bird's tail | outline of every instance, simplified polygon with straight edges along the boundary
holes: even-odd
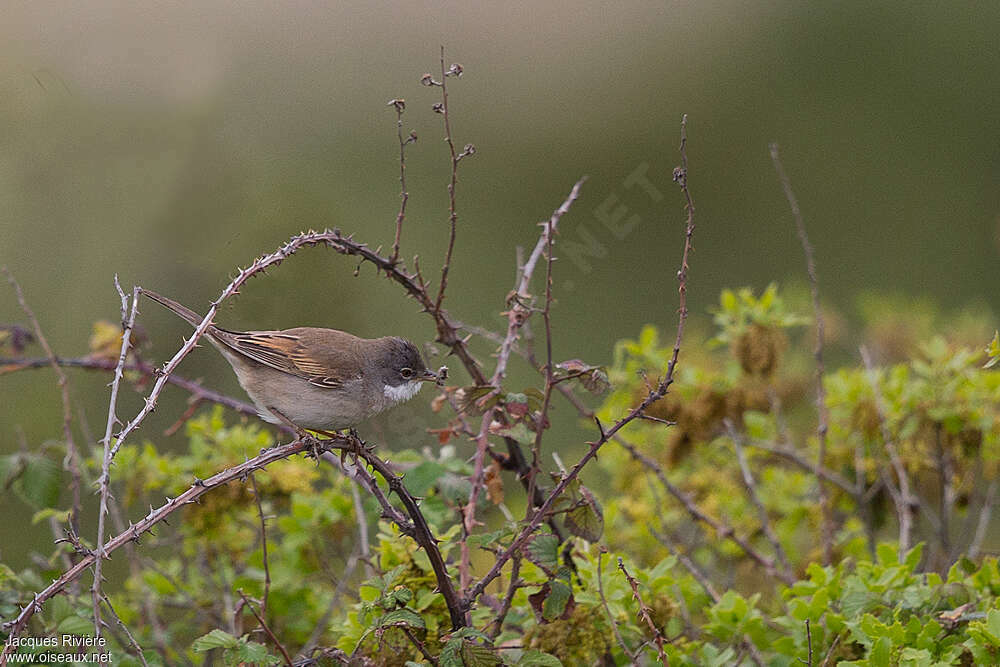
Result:
[[[170,310],[193,326],[197,327],[203,321],[203,316],[199,315],[190,309],[173,300],[163,296],[153,291],[143,288],[142,293]]]

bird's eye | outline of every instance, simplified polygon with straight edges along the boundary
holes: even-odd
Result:
[[[410,379],[413,375],[413,370],[409,368],[402,368],[400,371],[400,375],[405,379]]]

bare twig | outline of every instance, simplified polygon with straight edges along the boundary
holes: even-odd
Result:
[[[358,525],[358,531],[360,558],[365,564],[366,571],[370,577],[374,573],[370,561],[371,554],[370,547],[369,529],[367,519],[359,489],[359,484],[354,482],[351,486],[352,501],[354,508],[356,520]]]
[[[637,602],[639,606],[639,612],[638,616],[647,624],[653,634],[657,649],[660,662],[665,665],[670,663],[664,651],[664,643],[668,641],[653,621],[650,614],[651,610],[644,602],[640,594],[637,580],[631,576],[625,567],[623,560],[620,556],[617,561],[619,570],[622,572],[633,591],[633,597]]]
[[[777,567],[774,559],[765,555],[755,548],[747,538],[736,533],[734,528],[724,521],[716,518],[702,510],[690,497],[668,479],[662,467],[655,461],[638,450],[636,446],[623,438],[617,436],[615,440],[635,459],[651,471],[668,493],[681,503],[692,518],[711,527],[718,537],[731,540],[751,558],[764,568],[769,575],[776,576],[788,585],[794,582],[794,577]]]
[[[261,615],[266,617],[267,613],[267,608],[271,582],[269,566],[268,549],[266,522],[262,507],[260,494],[255,475],[251,474],[250,479],[258,512],[260,527],[264,576],[264,584],[263,593],[261,601]]]
[[[546,269],[545,284],[545,297],[542,315],[544,324],[546,349],[546,362],[544,368],[545,383],[542,404],[535,419],[535,436],[532,447],[532,461],[528,481],[528,499],[533,498],[538,475],[540,471],[541,442],[547,425],[552,393],[555,382],[553,363],[551,316],[552,297],[552,273],[554,258],[552,252],[554,231],[551,218],[546,226],[545,239],[546,243],[545,248]],[[526,515],[530,515],[533,505],[530,501],[526,509]]]
[[[406,102],[400,98],[392,99],[388,104],[394,107],[397,115],[397,134],[399,145],[399,151],[401,198],[400,208],[396,220],[395,233],[392,251],[389,261],[394,264],[398,261],[402,229],[409,195],[406,186],[406,176],[405,149],[408,144],[416,141],[416,134],[411,132],[408,138],[404,139],[403,134],[403,124],[402,120]]]
[[[817,463],[809,460],[795,449],[777,444],[755,440],[747,441],[747,446],[771,453],[782,458],[838,487],[858,501],[861,495],[859,488],[852,484],[844,477],[838,473],[827,468],[820,467]]]
[[[299,655],[309,656],[318,644],[323,634],[328,627],[331,619],[340,605],[340,598],[347,581],[351,578],[359,560],[359,556],[356,551],[348,560],[342,576],[338,580],[330,601],[327,607],[317,623],[305,644],[299,652]]]
[[[408,627],[402,626],[402,630],[409,640],[430,663],[435,666],[439,664],[438,659],[433,656],[429,651],[425,643],[416,637]]]
[[[798,660],[809,667],[813,667],[813,651],[811,629],[809,619],[805,619],[805,625],[807,637],[808,656],[806,661],[800,658]]]
[[[101,545],[104,558],[131,541],[138,541],[142,535],[175,512],[214,489],[234,480],[246,478],[250,473],[271,463],[309,450],[314,444],[313,440],[296,439],[290,443],[274,447],[243,463],[224,470],[205,480],[198,480],[190,487],[174,499],[170,499],[157,509],[153,509],[139,521]],[[45,602],[66,588],[68,584],[76,580],[97,561],[96,551],[85,555],[71,568],[64,572],[47,587],[34,595],[32,601],[25,606],[14,619],[1,626],[12,637],[19,636],[32,616],[39,610]],[[321,441],[324,446],[342,448],[350,446],[344,441]],[[8,641],[1,655],[7,656],[13,648]]]
[[[458,165],[461,157],[456,150],[452,136],[447,89],[447,77],[451,75],[460,76],[462,72],[461,66],[456,64],[446,71],[445,66],[445,52],[443,44],[440,48],[440,63],[441,79],[439,83],[442,101],[438,108],[443,116],[445,135],[445,140],[449,148],[451,169],[448,188],[449,198],[449,239],[444,262],[442,268],[440,285],[434,305],[435,312],[440,312],[446,288],[450,266],[456,238],[457,220],[456,199],[457,175]]]
[[[638,659],[637,653],[632,651],[627,644],[621,634],[617,621],[612,614],[604,591],[602,570],[603,572],[603,558],[607,549],[602,546],[598,555],[597,572],[596,571],[599,595],[604,610],[617,641],[626,656],[631,660],[632,664],[636,664]]]
[[[818,441],[817,468],[825,467],[828,427],[828,415],[824,382],[825,368],[823,351],[824,341],[824,322],[819,295],[819,284],[813,248],[809,241],[802,215],[790,182],[781,162],[777,143],[771,143],[770,154],[777,174],[783,188],[795,221],[797,232],[805,255],[816,327],[816,341],[814,351],[816,366],[816,398],[818,415],[817,430]],[[818,479],[817,486],[821,514],[823,518],[823,527],[822,531],[823,542],[824,564],[829,565],[832,559],[834,525],[828,490],[822,479]]]
[[[651,390],[644,400],[609,429],[601,429],[601,437],[590,444],[589,449],[570,471],[566,473],[525,525],[509,547],[497,556],[491,569],[471,590],[465,601],[469,606],[499,574],[502,568],[514,552],[519,550],[548,514],[557,500],[577,477],[584,466],[595,457],[602,446],[616,435],[620,430],[643,414],[648,407],[665,396],[673,382],[687,315],[686,298],[689,264],[694,228],[694,206],[687,183],[686,125],[687,118],[685,114],[681,124],[681,166],[674,169],[674,180],[678,182],[686,201],[687,215],[684,246],[681,259],[681,267],[677,274],[679,299],[677,332],[674,348],[663,377],[655,388]]]
[[[720,596],[704,571],[685,553],[674,544],[669,537],[655,530],[650,531],[656,539],[667,548],[669,552],[678,558],[678,560],[683,566],[701,586],[714,604],[720,600]]]
[[[579,196],[580,189],[586,179],[582,177],[573,187],[564,201],[553,213],[548,221],[542,223],[543,230],[527,262],[517,270],[518,276],[514,291],[508,298],[508,326],[506,335],[501,343],[494,372],[489,382],[494,388],[491,394],[498,393],[505,376],[510,355],[520,330],[530,316],[532,309],[526,302],[531,298],[528,290],[539,259],[550,246],[550,236],[557,232],[559,222]],[[476,526],[475,511],[484,483],[484,463],[489,444],[489,426],[495,420],[504,420],[502,408],[498,405],[484,413],[476,439],[477,447],[474,459],[469,498],[463,510],[463,533],[460,574],[462,590],[466,590],[470,582],[470,555],[465,539]],[[533,468],[525,471],[518,468],[519,475],[529,494],[528,510],[541,503],[542,499],[535,486]]]
[[[289,654],[283,645],[274,633],[263,617],[254,606],[252,602],[241,589],[236,592],[241,596],[243,604],[249,608],[261,627],[281,653],[288,667],[292,667],[293,663]]]
[[[105,434],[101,441],[103,452],[101,476],[98,481],[100,497],[98,525],[93,583],[91,591],[92,595],[95,630],[96,636],[101,637],[102,622],[100,608],[103,560],[105,556],[104,549],[104,539],[105,519],[108,512],[108,501],[110,494],[110,468],[113,457],[111,440],[114,427],[119,423],[116,412],[118,394],[123,374],[123,369],[131,344],[131,337],[138,309],[138,302],[141,290],[138,286],[133,288],[131,308],[129,308],[128,298],[122,289],[116,275],[114,280],[115,286],[121,300],[122,339],[119,356],[112,383]]]
[[[751,502],[757,510],[762,530],[766,538],[771,544],[777,559],[786,574],[792,577],[792,569],[782,545],[774,530],[767,510],[759,496],[755,480],[748,464],[741,436],[736,430],[729,418],[724,420],[726,429],[733,444],[748,496]]]
[[[899,525],[899,559],[903,559],[911,544],[913,525],[913,507],[916,502],[915,497],[911,492],[911,486],[909,476],[899,455],[895,441],[888,427],[883,402],[878,373],[874,367],[867,348],[863,346],[859,350],[867,371],[868,379],[872,389],[884,446],[898,481],[898,487],[892,481],[891,476],[885,474],[886,485],[896,505]]]
[[[955,503],[956,495],[953,483],[954,467],[952,459],[944,441],[943,428],[940,423],[935,423],[936,460],[939,482],[939,513],[940,517],[939,536],[940,547],[939,562],[940,567],[946,570],[950,563],[952,513]]]
[[[515,554],[512,560],[512,565],[509,584],[507,592],[502,601],[500,611],[491,623],[489,635],[491,639],[496,639],[502,630],[503,624],[507,614],[512,606],[513,599],[517,591],[523,584],[520,575],[521,558],[519,554]]]
[[[138,659],[144,667],[148,667],[142,647],[138,643],[135,638],[115,610],[110,600],[106,594],[101,593],[101,598],[105,604],[114,619],[125,634]]]
[[[81,467],[78,452],[72,432],[72,413],[70,400],[68,379],[58,363],[55,355],[33,311],[28,305],[19,284],[7,267],[3,266],[2,271],[14,290],[18,303],[30,322],[37,340],[45,352],[47,365],[51,366],[56,374],[58,386],[60,390],[63,409],[63,433],[66,444],[66,455],[63,466],[70,474],[71,507],[69,517],[70,528],[75,534],[79,534],[79,515],[81,507]],[[17,337],[19,328],[15,326],[11,329]],[[26,338],[26,332],[21,334],[19,338]]]
[[[191,394],[191,402],[209,402],[221,405],[245,416],[257,417],[257,409],[249,403],[208,389],[197,382],[172,373],[168,379],[168,383],[183,389]],[[94,357],[64,358],[57,357],[55,361],[60,367],[78,368],[111,372],[115,371],[116,363],[106,359]],[[42,358],[0,358],[0,365],[6,373],[39,368],[49,365],[49,360]],[[135,360],[125,364],[123,370],[139,372],[146,380],[159,371],[145,362]],[[289,433],[293,431],[281,425],[275,426]]]
[[[998,479],[993,479],[989,485],[978,518],[974,535],[967,550],[968,558],[973,559],[978,557],[992,517],[992,513],[997,501],[998,489]]]
[[[425,551],[433,569],[439,590],[446,603],[454,629],[467,625],[464,611],[467,609],[460,599],[455,589],[440,551],[437,545],[438,541],[433,535],[422,513],[416,500],[403,484],[401,476],[397,475],[385,462],[377,456],[362,442],[351,435],[350,454],[355,455],[376,471],[386,482],[391,492],[397,495],[404,507],[409,520],[397,509],[390,504],[374,479],[363,466],[357,466],[354,470],[380,503],[386,515],[397,524],[403,533],[413,538]]]

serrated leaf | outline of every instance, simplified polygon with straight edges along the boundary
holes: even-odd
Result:
[[[558,567],[559,557],[558,552],[559,540],[556,535],[549,533],[539,533],[532,536],[525,544],[522,551],[527,559],[549,574],[553,576]]]
[[[535,649],[531,649],[523,652],[521,657],[516,664],[523,667],[563,667],[563,663],[559,659],[552,655]]]
[[[269,654],[265,646],[257,642],[240,640],[238,647],[231,652],[231,656],[227,650],[226,661],[232,664],[267,665],[272,665],[279,664],[282,662],[278,658]]]
[[[519,422],[511,426],[497,429],[493,432],[498,436],[511,438],[515,440],[519,443],[526,446],[531,446],[534,442],[536,435],[528,427],[524,422]]]
[[[420,615],[409,609],[404,608],[391,611],[380,617],[376,622],[376,627],[383,628],[397,626],[402,626],[421,629],[425,629],[426,625],[423,619]]]
[[[572,609],[570,605],[572,602],[572,591],[569,585],[560,580],[556,579],[549,582],[550,589],[549,593],[545,598],[542,608],[542,615],[545,620],[552,621],[561,618],[565,618]]]
[[[238,639],[234,636],[220,629],[215,629],[210,632],[194,640],[191,646],[194,651],[198,652],[202,652],[217,648],[235,648],[238,643]]]
[[[498,400],[498,396],[493,396],[481,406],[477,404],[479,400],[494,391],[495,388],[489,385],[475,385],[459,388],[454,395],[460,411],[464,414],[478,415],[491,406]]]
[[[465,640],[459,639],[452,639],[446,643],[438,659],[439,667],[465,667],[461,654],[462,646]]]
[[[565,527],[571,534],[591,542],[597,542],[603,534],[604,521],[602,508],[594,496],[586,487],[581,485],[579,489],[581,500],[579,505],[565,514]]]
[[[466,667],[493,667],[503,664],[501,659],[496,654],[493,649],[483,645],[466,640],[462,640],[461,657],[463,662]]]

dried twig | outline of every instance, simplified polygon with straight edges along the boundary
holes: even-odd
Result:
[[[110,600],[106,594],[101,593],[101,599],[105,604],[114,619],[125,634],[138,659],[144,667],[148,667],[142,647],[138,643],[135,638],[115,610]]]
[[[205,480],[198,480],[176,498],[169,499],[159,508],[153,509],[139,521],[101,545],[104,558],[131,541],[137,542],[143,534],[184,506],[194,502],[203,495],[234,480],[246,478],[250,473],[271,463],[311,449],[316,443],[312,440],[297,439],[287,444],[276,446],[243,463],[224,470]],[[32,601],[27,604],[13,620],[3,624],[2,629],[12,637],[19,636],[32,616],[39,611],[44,603],[76,580],[97,561],[96,551],[84,555],[73,567],[66,571],[44,589],[34,595]],[[350,446],[344,441],[321,441],[325,447],[343,448]],[[7,656],[13,648],[8,641],[1,655]]]
[[[805,619],[805,625],[807,637],[807,645],[808,649],[807,660],[800,659],[798,660],[809,667],[813,667],[813,651],[811,629],[809,619]]]
[[[440,65],[441,79],[438,85],[441,89],[442,102],[436,108],[442,114],[445,133],[445,140],[449,148],[451,169],[448,188],[449,198],[449,239],[445,257],[442,268],[440,285],[434,305],[435,312],[440,312],[446,288],[456,238],[457,224],[456,195],[458,165],[463,156],[471,151],[468,145],[461,156],[457,152],[453,140],[450,119],[447,86],[447,76],[461,76],[463,67],[454,63],[449,70],[445,70],[445,52],[443,44],[440,48]]]
[[[94,572],[92,590],[93,611],[96,636],[100,637],[102,624],[100,608],[103,560],[105,556],[104,549],[104,537],[105,521],[108,511],[108,501],[110,494],[110,467],[113,459],[111,438],[114,427],[119,423],[116,412],[118,394],[123,374],[123,369],[131,344],[131,337],[138,311],[138,302],[141,290],[138,286],[133,288],[131,308],[129,308],[128,298],[122,289],[116,274],[114,283],[121,300],[121,319],[123,332],[119,356],[112,383],[105,434],[101,441],[103,449],[102,472],[98,481],[100,497]]]
[[[630,649],[620,632],[617,621],[612,614],[604,591],[602,570],[603,572],[603,558],[607,550],[602,546],[598,555],[597,571],[596,571],[599,595],[604,610],[617,641],[626,656],[631,660],[632,664],[636,664],[638,660],[638,655]]]
[[[406,186],[406,178],[405,149],[407,145],[416,141],[416,134],[412,132],[405,140],[403,136],[403,124],[402,120],[406,102],[400,98],[392,99],[388,104],[394,107],[397,115],[397,134],[399,145],[400,181],[401,191],[400,195],[401,201],[396,220],[395,233],[390,262],[394,263],[398,262],[402,228],[405,217],[406,208],[409,196]]]
[[[661,631],[655,624],[652,619],[650,613],[653,610],[645,604],[640,594],[637,580],[631,576],[625,567],[623,560],[620,556],[617,561],[619,570],[622,572],[633,591],[633,597],[637,602],[639,606],[639,612],[638,616],[647,624],[653,634],[655,643],[658,651],[658,657],[661,663],[665,665],[670,663],[664,651],[664,643],[668,641]]]
[[[208,389],[197,382],[172,373],[168,378],[168,383],[183,389],[190,393],[192,402],[210,402],[224,406],[244,416],[257,417],[257,409],[249,403]],[[113,372],[117,366],[116,362],[96,357],[65,358],[57,357],[54,361],[61,367],[77,368]],[[41,368],[49,365],[49,360],[44,358],[0,358],[0,365],[6,373]],[[159,371],[149,364],[139,360],[133,360],[125,364],[123,370],[141,373],[143,381],[155,375]],[[292,429],[276,424],[276,428],[292,434]]]
[[[582,177],[573,187],[564,201],[553,213],[548,221],[542,223],[543,230],[527,262],[519,269],[514,291],[508,298],[508,327],[499,349],[495,370],[489,382],[495,388],[489,396],[500,392],[512,349],[520,331],[531,314],[529,287],[539,259],[550,246],[550,236],[557,232],[559,222],[579,196],[580,189],[586,179]],[[489,447],[489,428],[492,421],[505,419],[500,405],[486,411],[481,421],[479,431],[475,438],[477,448],[474,459],[469,498],[463,509],[463,538],[461,548],[460,576],[462,590],[466,590],[471,580],[470,567],[470,556],[466,539],[476,525],[475,512],[478,499],[484,485],[484,460]],[[528,510],[541,503],[542,499],[534,484],[535,476],[529,468],[527,474],[518,467],[519,475],[527,490],[529,499]]]
[[[809,241],[802,215],[788,177],[783,169],[776,142],[770,145],[770,154],[777,174],[783,188],[795,221],[797,232],[805,255],[816,327],[816,341],[814,351],[816,366],[816,398],[818,415],[817,430],[818,441],[817,468],[825,467],[829,415],[826,404],[826,396],[824,384],[825,368],[823,352],[824,340],[824,320],[819,296],[818,277],[813,248]],[[834,528],[829,493],[821,478],[817,483],[820,510],[823,520],[822,538],[823,542],[824,564],[829,565],[832,559]]]
[[[262,503],[258,486],[256,480],[255,474],[251,474],[250,479],[254,495],[255,502],[258,512],[260,527],[264,576],[264,584],[263,593],[261,601],[261,615],[266,617],[271,582],[269,566],[267,533],[266,526],[266,522],[262,507]]]
[[[762,531],[774,550],[777,559],[786,575],[793,576],[791,566],[779,539],[774,531],[769,515],[766,508],[761,500],[757,491],[756,481],[749,467],[743,445],[742,438],[729,419],[725,419],[725,426],[734,447],[744,483],[749,499],[756,509],[760,520]]]
[[[293,663],[289,654],[283,645],[274,633],[263,617],[254,606],[252,602],[241,589],[236,592],[241,596],[243,604],[249,608],[261,627],[281,653],[288,667],[292,667]]]
[[[679,299],[677,334],[673,351],[662,378],[655,388],[651,390],[643,401],[609,429],[601,429],[601,437],[590,444],[589,449],[570,471],[566,473],[525,525],[509,547],[496,557],[493,567],[471,590],[464,602],[468,607],[499,574],[501,569],[515,551],[519,550],[539,526],[551,510],[556,501],[575,480],[584,466],[596,456],[601,447],[616,435],[620,430],[643,414],[648,407],[665,396],[673,382],[687,317],[686,296],[690,254],[692,250],[692,240],[694,229],[694,206],[687,183],[686,125],[687,118],[685,114],[681,124],[681,166],[674,169],[674,180],[678,182],[685,197],[687,214],[684,246],[681,261],[681,267],[677,274]]]
[[[913,508],[917,501],[912,493],[909,476],[899,455],[895,441],[888,427],[879,380],[878,373],[874,367],[867,348],[862,346],[859,351],[866,368],[873,395],[884,446],[898,481],[898,488],[889,475],[883,475],[884,479],[896,506],[899,525],[899,559],[903,559],[911,544],[913,525]]]
[[[998,479],[993,479],[988,486],[982,507],[979,513],[974,535],[967,550],[968,558],[973,559],[978,557],[992,517],[992,513],[997,501],[998,491]]]
[[[532,460],[528,480],[528,499],[533,498],[540,467],[541,442],[547,425],[552,393],[555,383],[553,361],[551,315],[552,298],[552,273],[554,258],[552,251],[555,231],[552,227],[552,219],[546,224],[545,238],[546,243],[544,256],[546,260],[545,297],[542,313],[545,332],[546,358],[544,369],[545,387],[544,385],[542,405],[535,418],[535,435],[532,447]],[[526,509],[526,515],[530,515],[534,503],[528,502]]]
[[[513,599],[518,589],[525,584],[520,578],[521,557],[516,553],[512,559],[512,565],[509,584],[507,592],[502,601],[500,610],[497,615],[491,623],[489,635],[491,639],[496,639],[502,630],[503,624],[507,614],[512,606]]]
[[[79,535],[79,515],[81,507],[81,466],[78,452],[72,432],[72,414],[67,376],[63,372],[51,347],[33,311],[28,305],[19,284],[7,267],[3,265],[2,271],[14,290],[18,303],[30,322],[37,340],[42,347],[46,355],[45,363],[54,369],[60,391],[63,409],[63,433],[66,445],[66,455],[63,466],[70,474],[71,507],[69,517],[70,531]],[[19,328],[15,326],[12,330],[17,338]],[[26,338],[25,332],[19,338]]]

